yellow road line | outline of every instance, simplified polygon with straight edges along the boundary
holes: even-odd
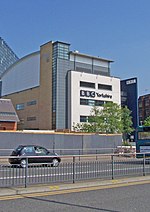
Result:
[[[136,185],[146,184],[150,183],[150,180],[146,180],[144,181],[134,182],[120,183],[108,185],[93,186],[89,187],[76,188],[72,189],[60,190],[44,192],[33,193],[27,194],[21,194],[9,196],[4,196],[0,197],[0,201],[5,200],[21,199],[23,198],[38,197],[47,196],[58,195],[72,193],[80,192],[91,191],[97,190],[108,189],[122,187]],[[118,181],[119,183],[119,180]]]

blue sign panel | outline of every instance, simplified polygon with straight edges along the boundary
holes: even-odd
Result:
[[[137,82],[137,78],[129,78],[131,79],[122,80],[121,83],[121,106],[127,106],[128,108],[131,112],[132,119],[133,125],[133,127],[135,130],[138,126],[139,121],[138,120],[138,97]]]

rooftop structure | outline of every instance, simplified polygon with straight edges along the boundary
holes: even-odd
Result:
[[[14,108],[12,103],[10,99],[0,99],[0,130],[16,130],[17,124],[18,121],[19,123],[19,119]]]
[[[17,56],[7,44],[0,36],[0,79],[2,75],[7,69],[7,68],[19,59]]]

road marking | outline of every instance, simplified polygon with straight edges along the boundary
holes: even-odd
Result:
[[[120,181],[116,180],[112,180],[112,183],[118,183]]]
[[[118,183],[116,184],[107,185],[103,185],[87,187],[78,188],[74,188],[63,190],[57,190],[46,192],[42,192],[26,194],[21,194],[9,196],[4,196],[0,197],[0,201],[9,200],[20,199],[24,198],[37,197],[51,196],[55,195],[59,195],[73,193],[82,192],[98,190],[109,189],[123,187],[135,185],[139,185],[146,184],[150,183],[150,180],[141,181],[131,182],[122,183],[121,181],[117,180]],[[56,189],[57,186],[52,186]],[[58,189],[60,189],[59,186]]]
[[[50,186],[50,188],[49,186],[50,190],[59,190],[61,188],[58,186]]]

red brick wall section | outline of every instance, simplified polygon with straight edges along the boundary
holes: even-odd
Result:
[[[0,130],[12,130],[16,131],[17,127],[17,123],[15,122],[0,122]]]

